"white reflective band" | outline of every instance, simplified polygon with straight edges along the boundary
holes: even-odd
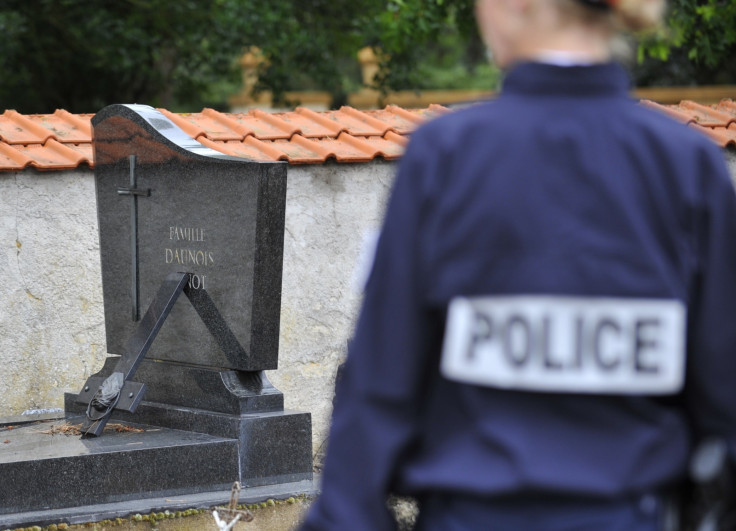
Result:
[[[684,383],[686,310],[682,302],[675,300],[552,296],[488,296],[468,298],[455,298],[450,302],[441,366],[442,373],[447,378],[461,382],[508,389],[553,392],[619,394],[671,394],[679,391]]]

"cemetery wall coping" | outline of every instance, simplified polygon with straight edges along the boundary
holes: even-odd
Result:
[[[340,163],[364,163],[379,159],[390,161],[400,159],[412,130],[425,121],[451,110],[435,104],[423,109],[409,109],[390,105],[382,109],[362,111],[349,106],[329,111],[314,111],[302,106],[290,112],[269,113],[255,108],[245,113],[224,113],[209,108],[197,113],[173,113],[164,109],[158,109],[190,136],[205,146],[229,155],[260,161],[285,161],[291,164],[322,164],[330,160]],[[7,109],[0,117],[0,173],[32,168],[43,171],[59,171],[94,165],[91,140],[91,114],[73,114],[60,109],[51,114],[24,115]],[[659,110],[700,131],[723,148],[736,149],[736,103],[729,98],[708,106],[686,99],[676,105],[664,105],[648,100],[641,100],[642,105]]]

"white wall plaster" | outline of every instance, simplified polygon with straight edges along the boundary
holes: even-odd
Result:
[[[736,186],[736,148],[730,147],[724,150],[726,162],[731,175],[733,181]]]
[[[0,173],[0,244],[2,248],[0,294],[0,416],[16,415],[28,409],[63,407],[63,392],[77,392],[88,376],[100,369],[106,355],[97,220],[93,172],[86,170],[41,173],[31,170],[18,173]],[[347,340],[351,334],[360,296],[353,279],[363,235],[379,226],[384,204],[396,165],[377,161],[370,164],[350,164],[290,167],[288,172],[279,370],[269,372],[269,378],[285,395],[286,408],[313,413],[313,439],[317,448],[327,435],[336,367],[342,359]]]
[[[106,354],[93,172],[86,170],[41,173],[28,170],[18,173],[0,173],[0,364],[0,416],[15,415],[32,408],[63,407],[63,391],[77,392],[88,376],[100,369]],[[352,333],[361,297],[356,269],[363,241],[378,229],[397,165],[379,161],[367,164],[335,164],[291,166],[288,170],[279,368],[267,374],[275,386],[283,392],[287,409],[312,412],[315,451],[327,437],[336,369],[344,357],[346,345]],[[725,153],[731,174],[736,179],[736,150],[728,149]]]
[[[0,415],[14,415],[31,408],[62,407],[64,390],[80,387],[85,378],[100,368],[104,358],[104,331],[93,174],[89,171],[41,173],[29,169],[21,173],[0,173],[0,235],[2,278],[0,285],[0,359]]]
[[[279,369],[268,374],[273,384],[284,393],[287,409],[306,410],[312,412],[313,436],[316,451],[327,435],[337,365],[343,360],[347,342],[352,333],[361,296],[355,277],[364,236],[373,232],[380,226],[384,207],[395,172],[395,164],[375,162],[368,164],[333,164],[290,167],[288,171],[279,365]]]

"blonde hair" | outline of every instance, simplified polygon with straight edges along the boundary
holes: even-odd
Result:
[[[634,31],[638,31],[654,29],[662,23],[666,4],[665,0],[614,0],[608,3],[623,27],[628,30]]]
[[[565,9],[567,15],[589,23],[607,23],[620,30],[636,32],[656,29],[662,23],[666,5],[666,0],[565,0],[559,4]]]

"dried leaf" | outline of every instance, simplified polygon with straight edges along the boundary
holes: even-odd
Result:
[[[108,424],[105,429],[113,429],[118,432],[126,432],[141,433],[145,431],[144,429],[140,428],[135,428],[130,426],[119,424]]]
[[[80,436],[82,433],[80,424],[73,425],[64,423],[66,424],[52,425],[50,429],[40,431],[41,434],[54,435],[60,434],[72,436]],[[137,428],[121,424],[107,424],[104,431],[115,431],[119,433],[124,432],[143,433],[145,430],[141,428]]]

